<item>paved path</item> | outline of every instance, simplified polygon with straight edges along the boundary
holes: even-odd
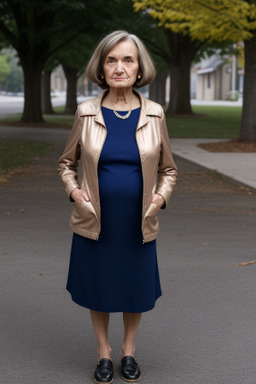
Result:
[[[197,146],[197,144],[204,143],[225,141],[222,139],[172,139],[172,149],[174,153],[186,159],[211,170],[216,171],[224,176],[237,182],[251,187],[256,189],[256,153],[213,153],[205,150]]]
[[[256,194],[178,157],[176,158],[180,171],[179,181],[167,210],[160,213],[161,231],[158,243],[159,264],[164,295],[158,302],[156,309],[144,314],[137,342],[137,356],[144,376],[140,383],[151,384],[161,383],[180,384],[255,384],[256,337],[255,272],[256,264],[240,267],[235,264],[256,260],[256,227],[255,220]],[[90,384],[96,360],[96,345],[90,322],[88,311],[72,303],[65,289],[71,238],[68,221],[72,204],[68,202],[56,172],[56,161],[64,146],[64,134],[54,139],[54,150],[14,179],[0,191],[0,254],[1,258],[0,279],[1,283],[0,298],[1,307],[0,316],[1,331],[0,352],[0,384]],[[115,314],[111,316],[110,336],[115,367],[115,384],[122,384],[118,370],[122,337],[121,314]]]

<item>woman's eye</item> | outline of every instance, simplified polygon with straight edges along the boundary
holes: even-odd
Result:
[[[126,61],[127,63],[131,63],[132,62],[131,58],[127,58]]]

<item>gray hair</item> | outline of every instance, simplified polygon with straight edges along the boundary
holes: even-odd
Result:
[[[130,34],[125,31],[119,30],[109,34],[102,39],[95,50],[86,68],[86,74],[88,79],[99,86],[103,89],[110,88],[103,77],[102,79],[103,71],[103,66],[106,58],[108,54],[113,47],[119,43],[123,41],[130,41],[134,43],[138,51],[139,71],[141,76],[140,80],[138,77],[133,87],[139,88],[149,84],[154,80],[156,73],[155,67],[153,62],[145,46],[141,40],[134,34]]]

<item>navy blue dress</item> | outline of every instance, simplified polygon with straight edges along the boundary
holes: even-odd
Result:
[[[101,231],[98,242],[73,233],[73,237],[67,285],[67,289],[70,293],[74,302],[89,309],[105,312],[123,312],[138,313],[147,311],[153,308],[157,299],[161,294],[156,248],[156,240],[143,244],[141,224],[143,183],[140,156],[135,138],[135,134],[140,112],[140,108],[133,110],[129,118],[124,120],[117,118],[111,109],[101,107],[107,130],[107,137],[98,163],[98,172],[101,212]]]

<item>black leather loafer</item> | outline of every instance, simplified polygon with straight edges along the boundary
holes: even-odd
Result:
[[[109,384],[113,382],[113,364],[111,360],[107,358],[102,358],[97,364],[97,366],[94,375],[94,381],[99,384],[101,384],[105,383]]]
[[[122,379],[127,382],[136,382],[140,380],[141,376],[141,374],[140,369],[136,361],[133,356],[125,356],[121,361],[121,369]]]

